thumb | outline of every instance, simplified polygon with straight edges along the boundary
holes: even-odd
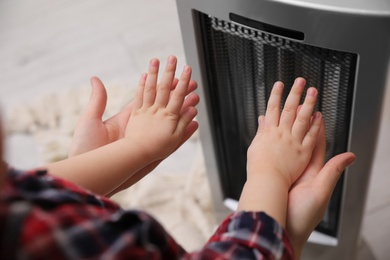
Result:
[[[319,173],[316,179],[317,184],[325,191],[326,195],[330,197],[341,175],[346,168],[354,162],[356,158],[355,154],[350,152],[346,152],[338,155],[330,159],[324,166]]]
[[[104,112],[106,107],[107,101],[107,93],[105,88],[104,85],[100,79],[96,77],[92,77],[90,81],[91,83],[92,88],[92,92],[87,106],[84,113],[84,116],[91,118],[102,118]]]

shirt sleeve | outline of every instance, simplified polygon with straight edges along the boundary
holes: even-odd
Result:
[[[49,175],[44,171],[19,172],[11,168],[4,190],[0,194],[0,259],[113,259],[177,259],[186,254],[184,250],[153,217],[144,212],[135,210],[123,210],[115,203],[106,198],[94,194],[69,182]]]
[[[236,212],[228,216],[221,224],[205,246],[201,250],[186,255],[183,259],[281,259],[285,260],[290,259],[294,259],[294,255],[292,247],[285,231],[275,220],[263,212]]]
[[[203,248],[195,252],[187,253],[169,234],[156,220],[145,212],[133,210],[123,210],[115,203],[103,197],[98,196],[73,184],[61,179],[55,178],[42,171],[22,173],[11,171],[6,187],[1,193],[0,206],[0,259],[12,259],[16,258],[29,259],[209,259],[293,259],[293,252],[286,234],[281,226],[274,220],[264,213],[256,212],[236,212],[226,218]]]

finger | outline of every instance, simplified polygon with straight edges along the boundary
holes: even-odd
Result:
[[[137,109],[141,108],[143,104],[144,92],[146,81],[148,77],[148,74],[144,73],[143,73],[139,81],[138,88],[133,102],[133,106],[136,110]]]
[[[171,90],[174,90],[176,87],[179,81],[179,79],[178,78],[174,78],[172,83]]]
[[[190,80],[188,87],[187,94],[188,94],[196,90],[198,85],[197,86],[197,82],[194,80]]]
[[[190,82],[188,86],[187,94],[191,93],[192,92],[197,89],[197,82],[193,80],[190,80]],[[171,93],[172,95],[173,91],[176,87],[179,81],[179,79],[175,78],[174,78],[171,88]]]
[[[316,179],[316,185],[322,189],[327,196],[327,199],[329,199],[341,175],[347,167],[354,163],[356,159],[356,155],[350,152],[346,152],[338,155],[329,160],[322,169],[319,173]]]
[[[314,88],[309,88],[308,90],[303,104],[297,113],[297,115],[292,127],[292,134],[297,137],[302,141],[306,134],[310,126],[314,108],[315,108],[317,97],[318,91]]]
[[[177,60],[175,56],[169,56],[168,61],[161,79],[157,87],[157,91],[155,104],[161,107],[165,107],[167,105],[170,94],[171,88],[173,84],[173,81],[175,73]]]
[[[134,106],[134,100],[132,100],[129,104],[124,107],[118,114],[120,118],[129,118],[131,114],[132,110]]]
[[[306,82],[303,78],[297,78],[294,83],[288,96],[283,109],[280,119],[280,125],[286,128],[291,129],[296,117],[297,109],[299,105],[302,93],[304,89]]]
[[[103,83],[102,83],[100,79],[96,77],[92,77],[90,81],[91,82],[92,90],[90,98],[84,113],[84,117],[85,116],[89,118],[102,118],[104,112],[106,107],[107,101],[107,93]]]
[[[199,126],[197,121],[191,121],[188,125],[184,132],[182,139],[179,144],[175,151],[191,137],[195,132],[198,128],[198,126]]]
[[[188,98],[185,98],[182,108],[180,113],[183,114],[185,110],[189,107],[193,106],[194,107],[198,104],[200,100],[198,95],[195,93],[191,93],[191,94],[186,97]]]
[[[177,86],[173,92],[171,97],[167,105],[167,109],[172,113],[177,114],[179,114],[184,101],[185,96],[187,95],[189,82],[190,82],[191,74],[191,67],[187,66],[185,66],[182,73],[179,81]]]
[[[301,111],[302,105],[299,105],[297,109],[297,114],[299,114],[300,109]]]
[[[134,101],[133,101],[129,103],[125,108],[115,115],[111,117],[104,122],[105,123],[112,125],[118,126],[119,131],[118,134],[118,138],[123,138],[125,134],[126,127],[128,123],[130,117],[134,106]]]
[[[279,125],[281,101],[284,85],[282,82],[276,82],[273,87],[271,93],[270,97],[268,101],[265,117],[265,125],[268,127],[273,126],[277,126]]]
[[[149,65],[148,76],[146,79],[146,81],[143,96],[143,106],[148,107],[154,104],[154,103],[156,96],[156,88],[158,76],[159,66],[159,60],[157,59],[152,59]]]
[[[299,183],[314,179],[318,174],[324,165],[324,164],[326,149],[325,129],[323,120],[321,120],[321,124],[316,144],[313,151],[312,156],[306,168],[299,179],[294,183],[294,186],[299,184]]]
[[[184,133],[184,132],[187,127],[193,120],[197,114],[197,109],[194,107],[188,107],[180,117],[178,122],[177,127],[175,131],[179,133]]]
[[[258,119],[258,133],[260,133],[264,131],[265,127],[265,119],[264,115],[260,115]]]
[[[314,167],[317,173],[318,173],[323,166],[324,165],[326,149],[326,139],[324,121],[322,120],[321,119],[319,132],[317,138],[317,139],[309,165],[312,164]]]
[[[311,123],[310,127],[305,136],[302,142],[303,146],[306,147],[307,147],[312,150],[314,147],[317,141],[319,134],[319,133],[321,126],[322,116],[321,112],[318,112],[314,113],[313,119]]]

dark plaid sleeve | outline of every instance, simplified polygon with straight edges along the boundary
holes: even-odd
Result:
[[[263,213],[238,212],[231,215],[224,221],[203,249],[192,253],[186,253],[182,248],[164,229],[156,220],[144,212],[132,210],[124,211],[118,205],[106,198],[98,196],[71,183],[48,175],[45,171],[21,172],[10,170],[6,184],[1,192],[0,205],[0,259],[134,259],[292,259],[292,250],[286,235],[283,230],[274,220]]]
[[[0,209],[0,259],[113,259],[177,259],[186,253],[154,218],[141,211],[124,211],[116,204],[106,198],[98,196],[66,181],[47,175],[45,171],[21,173],[11,170],[9,179],[5,189],[1,192]]]
[[[285,260],[294,258],[293,250],[286,233],[280,225],[272,218],[262,212],[245,212],[241,211],[232,214],[225,219],[214,234],[203,248],[197,252],[187,255],[185,259],[281,259]]]

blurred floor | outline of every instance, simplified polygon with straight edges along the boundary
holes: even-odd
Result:
[[[14,103],[31,101],[50,92],[59,92],[65,89],[88,84],[90,76],[97,75],[105,82],[122,82],[136,86],[140,74],[146,71],[150,58],[157,57],[163,64],[169,55],[174,54],[179,58],[178,68],[183,68],[185,61],[180,30],[175,4],[175,0],[114,1],[92,0],[75,1],[21,0],[0,0],[0,101],[4,111]],[[390,248],[387,241],[390,237],[390,176],[389,172],[390,164],[390,90],[385,97],[385,106],[370,188],[362,231],[364,242],[359,254],[359,259],[390,259]],[[22,168],[35,167],[38,163],[34,141],[25,136],[7,141],[8,150],[7,159],[13,164]],[[185,146],[164,164],[165,170],[186,171],[193,155],[193,147]]]

